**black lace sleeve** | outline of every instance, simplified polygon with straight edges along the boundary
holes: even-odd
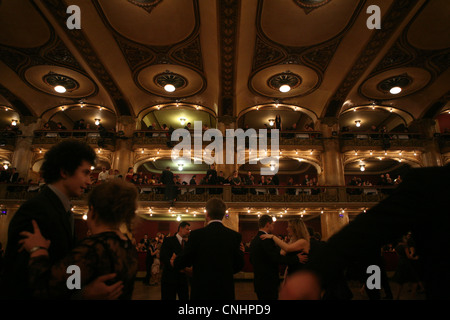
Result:
[[[34,298],[43,299],[69,299],[74,294],[79,293],[78,289],[69,289],[67,285],[68,278],[72,276],[71,272],[67,273],[68,266],[74,265],[79,267],[81,276],[80,282],[82,288],[87,284],[92,281],[97,273],[97,267],[101,258],[104,254],[104,249],[103,245],[92,239],[88,238],[84,240],[64,258],[53,265],[51,265],[49,257],[45,256],[40,256],[30,259],[29,268],[29,278],[31,291]],[[74,283],[71,278],[69,283]]]

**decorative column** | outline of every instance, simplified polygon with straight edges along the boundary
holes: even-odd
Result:
[[[123,135],[117,137],[116,144],[116,149],[113,156],[112,167],[115,169],[119,170],[120,173],[124,178],[129,168],[133,166],[133,134],[136,129],[136,121],[133,117],[129,116],[123,116],[118,119],[117,132],[123,131]]]
[[[425,150],[422,156],[423,163],[425,167],[439,166],[443,166],[442,157],[440,151],[438,139],[434,136],[437,131],[436,126],[436,122],[432,119],[421,119],[416,122],[420,132],[424,135],[425,140]]]
[[[17,172],[19,172],[19,177],[25,178],[25,182],[27,182],[30,173],[32,160],[33,156],[32,145],[34,133],[35,130],[39,129],[41,121],[42,120],[35,117],[24,117],[19,125],[19,129],[22,131],[22,135],[18,136],[17,139],[16,144],[12,158],[12,166],[15,167]]]
[[[220,116],[218,120],[217,129],[220,130],[224,138],[223,141],[223,164],[216,164],[216,168],[217,172],[223,171],[224,177],[226,178],[232,174],[236,170],[238,170],[238,167],[236,153],[234,150],[234,164],[226,164],[226,129],[236,129],[235,117],[227,116]],[[229,228],[239,232],[239,214],[229,212],[228,217],[223,218],[223,224]],[[231,201],[231,188],[224,187],[223,196],[224,201],[227,202]]]
[[[343,158],[340,149],[340,145],[338,136],[333,136],[333,132],[339,132],[338,118],[323,118],[319,127],[322,133],[324,149],[322,160],[322,172],[319,176],[318,181],[320,185],[331,186],[345,186],[345,182]],[[322,239],[326,240],[333,234],[339,230],[349,222],[348,215],[347,213],[335,212],[324,212],[321,218]],[[345,189],[327,189],[327,196],[334,197],[341,199],[346,196]]]

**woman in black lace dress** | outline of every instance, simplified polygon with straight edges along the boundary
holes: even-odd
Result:
[[[125,299],[131,299],[138,266],[138,259],[136,250],[128,237],[118,229],[125,224],[129,230],[137,208],[137,188],[131,184],[117,179],[97,186],[92,191],[88,199],[89,210],[87,216],[87,225],[92,235],[80,242],[66,257],[52,265],[46,249],[50,246],[50,241],[45,239],[41,234],[37,223],[33,220],[34,233],[24,232],[20,234],[26,237],[20,241],[22,248],[30,252],[29,275],[30,284],[35,298],[66,299],[80,297],[80,290],[68,290],[67,280],[73,273],[67,273],[68,266],[78,266],[81,274],[80,280],[81,290],[98,277],[113,273],[117,275],[110,283],[121,283],[112,298]]]

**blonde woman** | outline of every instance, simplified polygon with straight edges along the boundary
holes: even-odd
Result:
[[[284,242],[283,240],[272,234],[267,234],[261,235],[261,239],[273,239],[276,244],[281,248],[281,255],[296,255],[300,253],[308,254],[310,249],[310,236],[306,226],[301,219],[292,219],[288,221],[287,233],[290,239],[288,243]],[[285,275],[289,275],[296,271],[302,269],[302,263],[298,262],[297,263],[288,265]]]

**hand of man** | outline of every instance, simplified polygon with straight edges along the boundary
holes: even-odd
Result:
[[[105,282],[113,279],[117,276],[114,272],[113,274],[109,274],[101,276],[97,278],[83,289],[82,296],[84,299],[93,300],[113,300],[118,299],[121,294],[123,293],[122,290],[124,286],[122,281],[119,281],[109,286]]]
[[[171,266],[174,267],[174,261],[176,257],[176,255],[174,252],[170,260],[170,262]]]
[[[299,259],[300,263],[305,264],[308,260],[308,255],[303,253],[298,253],[297,256]]]

